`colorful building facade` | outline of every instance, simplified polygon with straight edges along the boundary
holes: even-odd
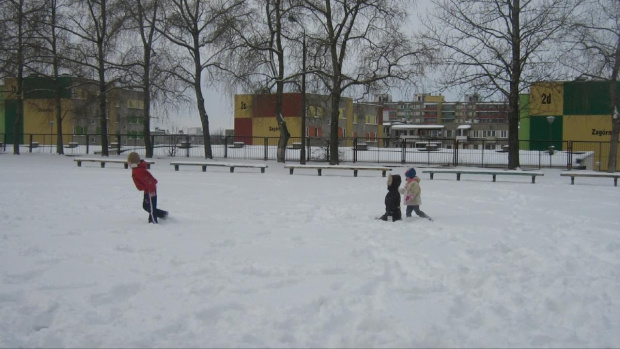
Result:
[[[62,129],[63,135],[72,135],[74,141],[86,142],[86,137],[90,137],[89,142],[96,145],[100,140],[97,135],[101,133],[98,100],[99,91],[97,81],[67,76],[62,76],[57,80],[61,91],[61,103]],[[52,79],[44,77],[28,77],[23,79],[23,118],[19,126],[19,142],[24,144],[24,135],[47,135],[56,134],[57,130],[55,108],[55,85]],[[129,135],[124,142],[131,141],[132,134],[137,140],[143,132],[144,125],[142,92],[124,89],[113,89],[108,93],[107,104],[108,135],[118,134]],[[13,142],[13,127],[17,114],[18,97],[10,92],[6,92],[0,99],[1,118],[0,133],[6,133],[7,143]],[[3,91],[15,91],[17,82],[16,78],[6,78]]]
[[[276,94],[235,95],[234,120],[235,137],[237,141],[242,141],[247,144],[264,141],[252,137],[271,137],[276,138],[280,136],[280,129],[275,114]],[[381,106],[374,104],[355,104],[352,99],[345,97],[341,99],[339,108],[338,133],[339,138],[345,139],[345,145],[352,146],[352,137],[361,137],[371,142],[382,137],[382,111]],[[306,94],[307,105],[305,135],[310,140],[329,137],[330,131],[331,102],[329,96],[314,94]],[[284,93],[282,103],[282,114],[286,121],[288,130],[292,139],[299,139],[301,135],[302,100],[300,93]]]
[[[562,150],[566,141],[581,143],[582,148],[573,150],[587,150],[587,143],[607,143],[611,140],[612,122],[612,112],[610,100],[610,83],[603,81],[572,81],[568,82],[542,82],[531,85],[529,101],[521,100],[527,104],[526,113],[522,112],[520,120],[520,140],[548,140],[549,144],[538,143],[540,149],[552,144],[557,150]],[[599,146],[593,148],[601,162],[600,170],[606,169],[608,152],[608,147]],[[620,97],[620,81],[616,85],[616,92]],[[531,142],[532,149],[536,151],[537,142]]]

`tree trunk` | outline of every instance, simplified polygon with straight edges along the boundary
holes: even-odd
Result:
[[[519,139],[518,135],[519,117],[520,108],[519,107],[519,83],[521,79],[521,57],[520,8],[520,0],[514,0],[510,11],[512,31],[512,55],[509,94],[509,113],[508,117],[509,139],[509,158],[508,169],[516,169],[520,167],[519,150]]]
[[[607,172],[615,172],[617,168],[618,145],[620,130],[620,119],[618,102],[617,85],[618,77],[620,70],[620,38],[619,38],[616,45],[615,60],[610,83],[610,101],[612,117],[612,132],[610,142],[610,148],[608,162]]]
[[[334,89],[330,95],[331,103],[331,109],[330,132],[330,145],[329,143],[330,156],[329,161],[330,165],[335,165],[339,164],[339,141],[338,137],[339,115],[339,110],[341,95],[340,87],[340,82],[336,83],[338,84],[334,84]]]
[[[145,48],[144,57],[144,61],[143,92],[144,93],[143,98],[144,110],[143,114],[144,120],[144,127],[143,131],[145,148],[146,153],[145,154],[146,158],[153,158],[153,144],[151,143],[150,130],[150,69],[151,47],[147,45]]]

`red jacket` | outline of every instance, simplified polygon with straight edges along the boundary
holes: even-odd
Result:
[[[147,163],[142,160],[137,164],[137,167],[132,167],[132,178],[138,190],[143,191],[147,193],[151,193],[156,192],[156,185],[158,182],[150,173],[147,168]]]

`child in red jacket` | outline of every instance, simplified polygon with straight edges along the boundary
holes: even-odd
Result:
[[[128,156],[127,162],[132,169],[132,178],[137,189],[144,192],[143,209],[149,213],[148,223],[158,223],[158,218],[166,219],[168,215],[168,212],[157,208],[157,196],[156,187],[157,181],[147,169],[147,163],[140,159],[139,153],[131,152]]]

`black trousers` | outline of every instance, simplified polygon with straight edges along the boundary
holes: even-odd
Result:
[[[152,196],[148,193],[144,193],[143,205],[143,209],[149,213],[149,223],[158,223],[158,218],[163,218],[167,216],[167,212],[163,210],[157,209],[157,196]]]

